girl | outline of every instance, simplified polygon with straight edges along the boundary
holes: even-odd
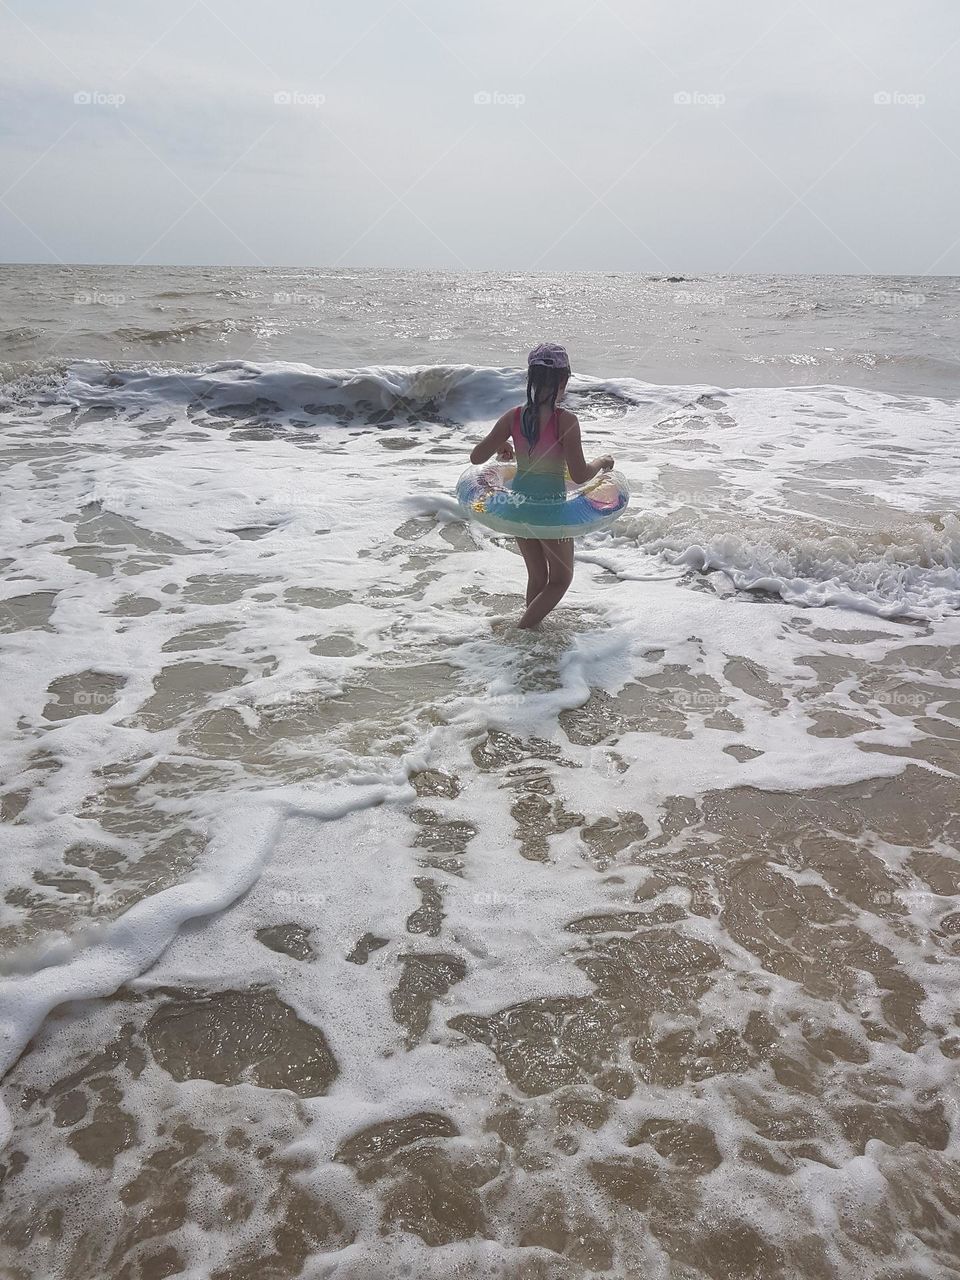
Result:
[[[570,363],[565,349],[554,343],[542,343],[529,352],[526,405],[512,409],[500,417],[488,435],[471,451],[470,460],[475,466],[488,460],[494,453],[505,462],[516,458],[517,474],[512,488],[534,502],[554,502],[565,495],[565,468],[575,484],[582,484],[614,466],[614,459],[607,454],[588,464],[583,455],[579,423],[576,415],[557,407],[570,377]],[[559,602],[572,582],[574,561],[573,539],[515,538],[527,568],[526,609],[518,624],[521,629],[533,629]]]

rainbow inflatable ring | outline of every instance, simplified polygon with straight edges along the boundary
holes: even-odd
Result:
[[[465,516],[497,532],[520,538],[555,539],[576,538],[608,527],[624,512],[630,500],[629,486],[624,476],[616,470],[604,471],[583,485],[575,485],[567,474],[565,495],[538,492],[537,488],[515,487],[517,469],[515,463],[496,462],[470,467],[461,475],[456,488],[456,497]]]

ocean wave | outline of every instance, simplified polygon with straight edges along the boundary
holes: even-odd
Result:
[[[44,331],[40,328],[24,326],[0,330],[0,342],[13,346],[33,342],[43,337]]]
[[[114,331],[113,336],[125,344],[131,342],[158,345],[173,342],[185,342],[191,338],[208,336],[219,337],[235,331],[239,327],[235,321],[225,320],[203,320],[163,329],[150,328],[139,326],[125,326]]]
[[[637,501],[611,532],[607,548],[630,548],[614,568],[631,576],[639,551],[736,590],[768,591],[793,604],[843,606],[887,617],[940,617],[960,610],[960,526],[954,513],[938,515],[953,482],[948,446],[954,423],[949,406],[920,398],[891,407],[885,394],[828,387],[725,391],[705,386],[658,386],[627,378],[573,378],[568,402],[584,421],[585,435],[627,459]],[[182,368],[160,363],[127,367],[87,361],[29,368],[0,388],[0,405],[16,406],[33,418],[46,412],[96,410],[93,419],[139,420],[163,414],[192,427],[247,427],[237,438],[251,442],[328,426],[469,431],[523,400],[525,384],[522,370],[466,365],[383,366],[324,370],[305,364],[226,361]],[[818,492],[833,496],[844,523],[791,510],[790,483],[808,484],[810,461],[818,463]],[[694,490],[703,476],[728,496],[719,508],[710,487],[676,510],[670,495],[683,488],[685,466]],[[907,457],[938,457],[935,485]],[[871,522],[860,529],[856,491],[862,491]],[[861,484],[870,475],[873,492]]]
[[[296,363],[227,361],[183,367],[156,364],[125,367],[97,361],[9,367],[2,395],[10,404],[34,397],[42,403],[78,407],[110,407],[125,415],[170,406],[233,419],[303,418],[375,426],[397,419],[458,424],[494,418],[525,397],[525,378],[521,370],[457,365],[389,366],[326,370]],[[646,408],[653,418],[691,404],[702,394],[724,395],[713,387],[663,388],[630,379],[603,380],[574,376],[569,393],[572,408],[599,417],[616,417],[629,408]]]
[[[65,359],[57,360],[44,359],[40,360],[19,360],[0,362],[0,411],[16,408],[32,403],[40,405],[52,403],[59,387],[63,385],[66,374],[71,362]]]
[[[685,509],[671,513],[626,514],[612,532],[646,552],[662,556],[668,563],[707,575],[719,573],[733,589],[769,592],[792,604],[808,606],[838,606],[886,618],[941,618],[960,611],[960,520],[954,513],[905,515],[889,528],[841,531],[823,522],[785,516],[774,521],[727,513],[708,516]]]
[[[930,386],[940,386],[948,379],[955,384],[960,368],[960,360],[911,352],[900,353],[865,350],[837,351],[825,348],[815,352],[783,352],[772,354],[748,354],[743,357],[745,363],[770,368],[782,367],[786,372],[801,367],[819,367],[847,369],[853,374],[885,368],[898,369],[915,373],[921,371],[927,374]]]
[[[813,300],[794,300],[775,312],[775,318],[786,320],[809,315],[828,309],[822,302]]]

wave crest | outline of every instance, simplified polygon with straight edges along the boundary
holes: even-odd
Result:
[[[844,607],[886,618],[907,617],[934,619],[960,611],[960,519],[953,513],[904,516],[893,528],[838,531],[829,525],[785,516],[777,521],[726,516],[710,518],[684,510],[665,514],[627,514],[614,531],[644,551],[703,574],[719,573],[732,589],[771,592],[792,605]]]
[[[392,419],[458,423],[494,418],[525,397],[525,376],[517,369],[476,367],[469,365],[375,366],[354,369],[326,370],[298,363],[227,361],[184,367],[155,364],[121,367],[97,360],[78,363],[7,367],[3,394],[10,402],[36,397],[42,402],[78,407],[110,407],[125,413],[172,406],[198,409],[215,418],[219,414],[235,419],[295,415],[376,426]],[[666,410],[690,399],[683,389],[656,388],[626,379],[610,382],[576,377],[571,384],[573,401],[596,401],[600,417],[651,399]]]

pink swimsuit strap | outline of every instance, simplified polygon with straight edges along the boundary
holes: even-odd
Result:
[[[556,451],[560,447],[558,424],[558,410],[555,409],[541,429],[536,443],[531,450],[525,448],[525,452],[538,456]],[[519,406],[515,410],[513,427],[512,431],[515,447],[519,451],[521,444],[526,447],[528,443],[522,433],[522,419],[523,407]]]

